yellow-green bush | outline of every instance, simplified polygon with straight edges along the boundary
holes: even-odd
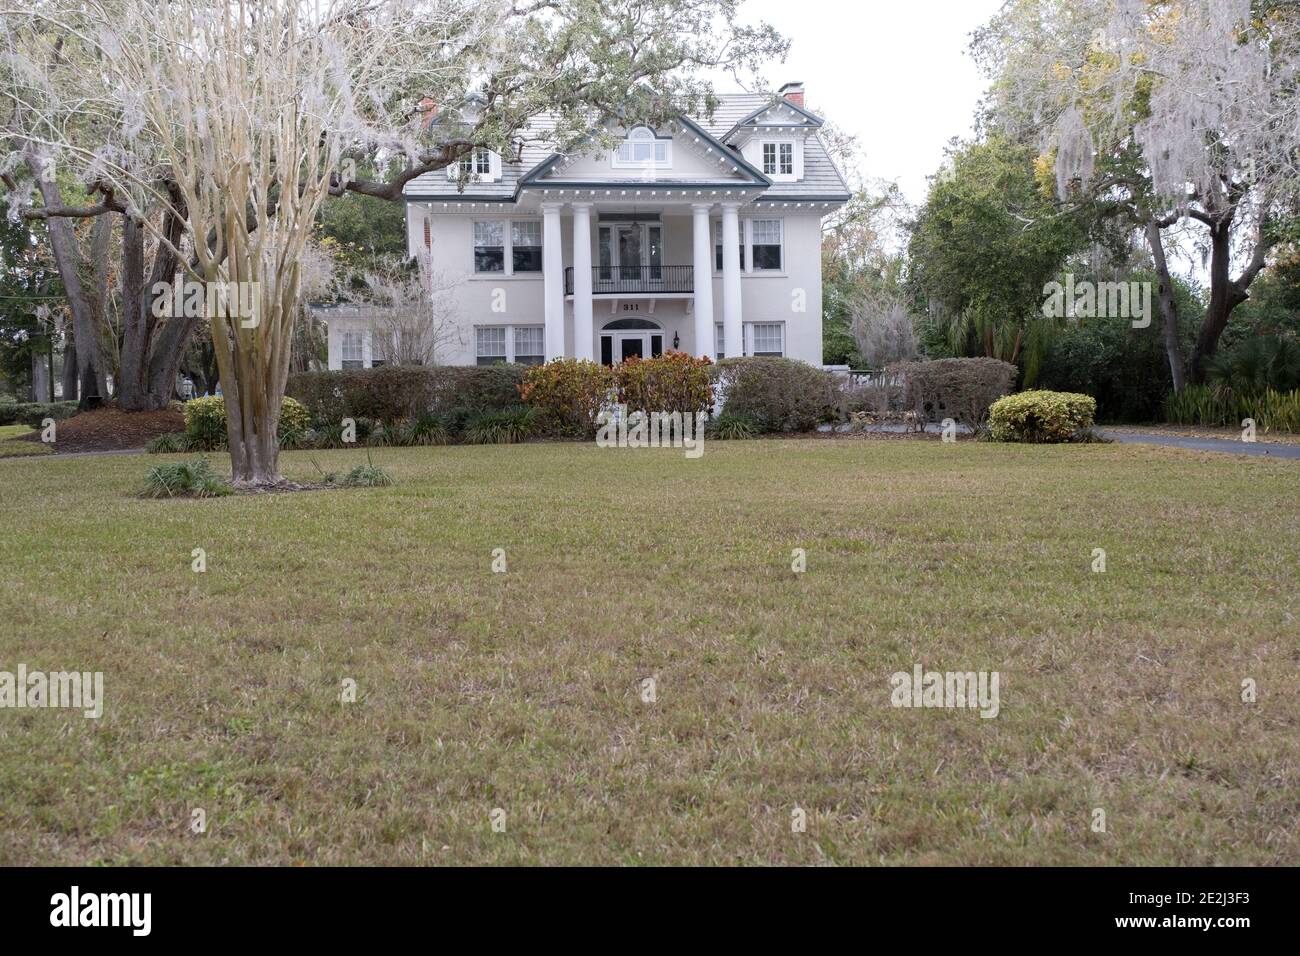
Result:
[[[184,412],[186,431],[194,446],[203,449],[224,448],[227,439],[226,424],[226,413],[223,396],[210,396],[193,399],[185,403]],[[286,396],[283,400],[278,430],[280,436],[305,431],[310,425],[310,413],[303,404]]]
[[[1096,400],[1090,396],[1077,393],[1031,390],[1002,398],[992,404],[989,413],[990,435],[995,441],[1035,443],[1057,443],[1078,440],[1086,434],[1093,424],[1096,411]]]

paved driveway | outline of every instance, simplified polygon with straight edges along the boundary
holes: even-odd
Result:
[[[1300,460],[1300,444],[1267,443],[1263,442],[1249,443],[1227,439],[1206,438],[1105,429],[1097,429],[1098,433],[1107,438],[1120,443],[1137,443],[1163,445],[1193,450],[1208,451],[1242,455],[1265,456],[1284,459]]]

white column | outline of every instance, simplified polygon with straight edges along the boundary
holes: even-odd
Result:
[[[546,361],[564,357],[564,280],[560,212],[562,203],[543,203],[544,342]]]
[[[713,282],[712,275],[713,247],[709,215],[712,204],[692,204],[693,222],[693,270],[695,355],[716,360],[713,307]]]
[[[727,357],[738,357],[744,354],[742,334],[740,238],[737,203],[722,203],[723,297],[724,350]]]
[[[573,203],[573,248],[572,261],[574,272],[574,357],[581,360],[594,361],[594,338],[592,288],[593,284],[590,214],[591,203]]]

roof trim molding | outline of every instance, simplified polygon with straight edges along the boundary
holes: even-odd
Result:
[[[722,184],[736,189],[748,186],[771,187],[772,181],[735,151],[710,133],[688,116],[682,115],[676,121],[686,130],[694,134],[708,146],[714,149],[748,179],[748,183],[728,183]],[[516,190],[516,197],[525,188],[537,188],[541,186],[570,186],[579,184],[555,182],[543,184],[538,180],[566,158],[563,154],[553,153],[550,157],[535,166],[520,178]],[[598,188],[608,184],[600,183],[581,183],[583,187]],[[584,144],[590,143],[600,132],[593,129]],[[655,188],[672,188],[671,184],[654,181]]]
[[[743,127],[752,125],[757,126],[756,120],[765,113],[777,107],[785,107],[805,117],[805,123],[795,125],[806,127],[819,128],[824,125],[824,120],[815,114],[783,97],[774,97],[771,101],[757,108],[735,123],[721,138],[724,142],[728,140]]]

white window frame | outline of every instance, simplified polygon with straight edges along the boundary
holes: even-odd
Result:
[[[659,138],[651,128],[643,126],[638,126],[629,131],[623,142],[611,152],[611,164],[614,169],[672,169],[672,139]],[[635,145],[649,144],[651,148],[647,157],[640,159],[635,158]],[[625,156],[625,148],[628,152]]]
[[[529,329],[534,330],[543,330],[543,336],[542,341],[543,351],[539,353],[527,353],[531,355],[540,354],[545,362],[545,352],[544,325],[540,323],[521,323],[504,325],[490,324],[474,325],[475,359],[475,365],[482,358],[495,358],[504,354],[506,364],[512,364],[516,362],[518,355],[516,338],[517,330]],[[479,333],[485,330],[501,330],[504,334],[504,353],[494,352],[488,355],[481,354]]]
[[[779,357],[788,357],[788,351],[786,329],[786,323],[778,321],[747,321],[742,323],[742,350],[745,357],[754,356],[756,352],[755,345],[756,340],[754,326],[777,326],[780,332],[781,346],[779,353]],[[719,359],[729,357],[724,348],[724,323],[715,323],[715,349],[714,353]],[[771,349],[765,349],[764,353],[772,353]]]
[[[468,182],[491,183],[499,181],[501,177],[501,157],[495,152],[482,147],[476,147],[469,153],[447,167],[447,179],[455,181],[464,177]],[[481,170],[483,165],[487,165],[487,171]],[[467,164],[471,168],[466,171]]]
[[[743,274],[754,274],[768,276],[783,276],[787,274],[787,260],[785,248],[785,218],[767,215],[759,217],[740,219],[738,225],[741,249],[741,270]],[[758,269],[754,268],[753,249],[753,231],[752,224],[754,220],[779,222],[781,234],[781,265],[779,269]],[[710,253],[714,276],[722,276],[722,269],[718,267],[717,253],[721,242],[721,219],[712,219],[713,238]]]
[[[474,331],[475,345],[475,365],[485,364],[480,361],[486,358],[491,359],[502,358],[506,363],[510,362],[511,335],[509,326],[502,326],[484,325],[475,327]],[[482,332],[501,332],[501,342],[502,348],[500,352],[492,351],[484,354],[482,342]]]
[[[509,326],[508,345],[510,349],[508,361],[512,363],[517,362],[520,355],[518,338],[521,331],[536,333],[540,347],[538,351],[523,353],[529,356],[539,356],[543,364],[545,361],[545,342],[544,325],[533,325],[515,325]]]
[[[796,173],[796,144],[791,140],[765,140],[760,143],[759,150],[761,169],[764,174],[778,181],[794,180]],[[772,159],[770,168],[767,154],[770,147],[772,154]],[[786,158],[783,154],[788,153],[788,169],[783,168],[786,163]]]
[[[471,221],[470,232],[470,275],[479,278],[493,278],[498,279],[504,276],[521,276],[541,278],[543,274],[542,269],[516,272],[514,268],[514,230],[516,223],[537,223],[539,230],[539,243],[536,247],[527,246],[544,250],[544,229],[541,225],[541,220],[534,217],[511,217],[509,218],[476,218]],[[502,230],[503,270],[499,272],[477,270],[475,260],[476,224],[489,222],[499,224]]]
[[[744,323],[745,346],[747,355],[757,355],[760,351],[757,347],[757,326],[776,328],[779,336],[779,349],[762,349],[764,354],[775,354],[780,357],[785,357],[787,353],[786,342],[786,331],[784,322],[775,322],[756,321]]]
[[[365,333],[361,330],[340,330],[339,337],[340,370],[346,367],[344,363],[351,362],[358,362],[363,369],[365,365],[365,349],[364,345]],[[355,343],[355,358],[350,355],[350,343]]]
[[[785,274],[786,269],[785,236],[784,219],[780,217],[757,217],[746,221],[748,225],[745,231],[746,237],[746,263],[749,268],[745,271],[775,275]],[[756,267],[753,253],[754,241],[754,226],[755,222],[777,222],[780,233],[780,241],[776,244],[780,250],[780,264],[776,269]],[[760,243],[764,245],[772,245],[772,243]]]

